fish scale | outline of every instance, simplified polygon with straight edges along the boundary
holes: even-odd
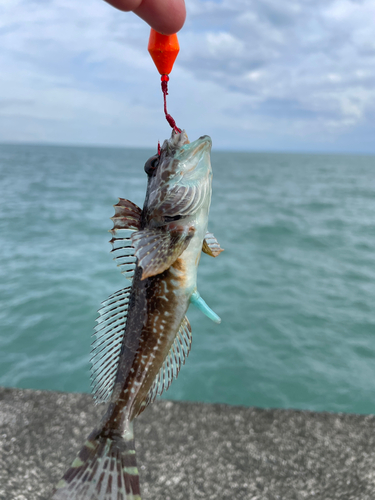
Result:
[[[141,500],[133,430],[133,421],[156,397],[169,388],[172,380],[176,378],[190,351],[192,338],[190,325],[186,313],[191,302],[217,323],[221,319],[208,307],[197,291],[197,268],[202,250],[215,258],[222,250],[212,233],[206,232],[211,195],[211,182],[212,174],[210,160],[211,139],[206,135],[189,144],[186,132],[180,133],[172,132],[171,138],[164,142],[159,155],[150,158],[145,166],[148,182],[144,206],[142,210],[131,202],[120,198],[115,207],[114,226],[111,231],[114,259],[124,276],[131,280],[131,284],[110,296],[99,311],[92,351],[92,386],[97,402],[109,402],[107,409],[97,428],[90,434],[77,457],[55,488],[52,500]]]

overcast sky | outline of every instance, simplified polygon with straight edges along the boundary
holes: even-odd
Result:
[[[186,130],[192,140],[206,133],[211,135],[216,149],[366,152],[375,153],[375,0],[196,0],[187,0],[187,21],[179,36],[181,50],[171,75],[168,108],[178,125]],[[147,51],[149,27],[133,14],[118,11],[101,0],[0,0],[0,141],[137,146],[151,146],[170,135],[170,129],[164,118],[159,75]]]

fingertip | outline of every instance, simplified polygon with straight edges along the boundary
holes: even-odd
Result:
[[[171,24],[166,27],[164,34],[169,35],[176,33],[181,30],[184,25],[186,18],[186,8],[184,0],[175,0],[174,2],[175,6],[174,13],[172,17],[167,19]]]
[[[114,7],[122,11],[127,12],[134,11],[138,8],[142,1],[143,0],[104,0],[108,3]]]
[[[154,29],[160,33],[167,35],[170,35],[176,33],[181,30],[185,22],[186,16],[186,9],[184,0],[143,0],[139,7],[134,10],[135,13],[145,21]]]

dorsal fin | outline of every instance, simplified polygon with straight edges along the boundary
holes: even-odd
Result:
[[[115,215],[111,219],[115,225],[112,230],[122,229],[126,229],[139,230],[141,223],[141,215],[142,211],[139,207],[130,201],[125,199],[119,198],[119,202],[114,206],[115,210]]]
[[[131,236],[133,232],[140,229],[142,211],[138,206],[126,199],[119,198],[119,202],[114,206],[115,210],[115,215],[110,219],[113,221],[114,225],[110,231],[112,234],[112,238],[110,241],[114,255],[114,259],[122,274],[127,278],[131,280],[133,278],[136,261],[135,252],[134,248],[132,244]]]
[[[169,352],[144,401],[138,414],[142,412],[146,407],[154,401],[157,395],[160,395],[169,388],[174,378],[176,378],[190,351],[192,342],[191,327],[187,317],[185,316],[182,321],[180,327]]]
[[[95,400],[99,403],[107,401],[112,393],[120,355],[121,347],[124,335],[127,316],[129,297],[132,286],[129,286],[113,294],[104,302],[99,310],[99,316],[96,320],[98,324],[95,328],[95,339],[92,344],[91,359],[91,385]]]

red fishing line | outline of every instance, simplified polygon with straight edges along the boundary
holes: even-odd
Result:
[[[169,124],[174,130],[177,133],[181,133],[181,129],[179,129],[176,125],[176,123],[172,116],[169,114],[167,110],[166,97],[168,94],[168,83],[169,79],[168,75],[162,75],[161,78],[161,86],[163,94],[164,102],[164,110],[165,116]]]

